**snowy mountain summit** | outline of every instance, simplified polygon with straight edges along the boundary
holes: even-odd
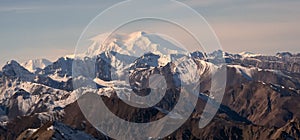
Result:
[[[245,58],[246,57],[252,57],[261,56],[261,54],[257,54],[250,52],[242,52],[238,54]]]
[[[161,61],[165,61],[170,62],[170,55],[175,54],[187,54],[187,52],[176,43],[173,41],[171,41],[167,38],[157,34],[153,33],[149,33],[141,31],[137,31],[139,32],[134,32],[130,34],[118,34],[106,35],[102,34],[95,37],[90,40],[93,42],[86,53],[87,56],[95,56],[104,52],[116,52],[119,54],[131,56],[136,57],[140,57],[144,55],[145,54],[151,53],[156,55],[160,55]],[[162,64],[166,64],[166,62],[161,62]]]
[[[52,62],[46,59],[33,59],[35,60],[30,60],[21,64],[21,65],[29,71],[34,73],[37,69],[43,69],[49,65],[53,63]]]

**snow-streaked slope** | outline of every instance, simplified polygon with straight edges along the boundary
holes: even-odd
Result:
[[[61,104],[55,103],[64,100],[65,96],[71,93],[63,90],[56,89],[40,84],[28,82],[24,82],[16,81],[12,83],[9,83],[9,85],[5,85],[0,88],[0,90],[2,94],[0,96],[0,100],[2,107],[6,108],[6,112],[8,113],[3,116],[7,116],[6,115],[10,118],[13,118],[17,116],[27,115],[32,113],[45,112],[53,111],[56,108],[64,105],[65,104]]]
[[[48,75],[50,78],[58,82],[66,82],[71,78],[66,76],[66,74],[64,77],[60,77],[58,74],[54,74],[52,75]]]
[[[55,130],[55,132],[53,138],[54,139],[58,139],[75,140],[97,140],[94,137],[82,131],[76,130],[62,123],[57,122],[53,122],[55,123],[47,129],[51,129]]]
[[[21,65],[29,71],[34,73],[37,69],[43,69],[47,66],[51,64],[52,64],[52,62],[46,59],[33,59],[35,60],[30,60],[21,64]]]
[[[255,67],[250,67],[252,68],[245,67],[238,65],[227,65],[228,67],[235,68],[237,73],[241,75],[245,78],[249,80],[251,80],[254,73],[260,70],[261,69],[259,69]]]
[[[54,80],[56,80],[60,82],[63,81],[65,82],[66,81],[72,76],[72,67],[73,59],[72,59],[68,57],[61,57],[56,61],[49,65],[39,72],[39,74],[40,74],[51,77]]]

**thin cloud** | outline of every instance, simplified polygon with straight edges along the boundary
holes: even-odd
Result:
[[[39,7],[0,7],[0,12],[27,12],[37,10],[42,8]]]

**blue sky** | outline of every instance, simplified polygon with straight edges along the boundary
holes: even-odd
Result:
[[[12,59],[17,60],[21,62],[29,59],[40,58],[46,58],[54,60],[61,56],[74,53],[76,43],[82,31],[91,20],[103,10],[121,1],[118,0],[54,0],[48,1],[28,0],[24,1],[20,0],[0,0],[0,65]],[[284,0],[260,1],[256,2],[248,1],[224,0],[220,2],[219,0],[202,1],[196,0],[180,0],[193,8],[206,18],[215,31],[219,38],[224,50],[231,52],[238,52],[247,51],[266,54],[274,54],[280,51],[300,52],[300,26],[300,0]],[[184,19],[191,23],[193,19]]]

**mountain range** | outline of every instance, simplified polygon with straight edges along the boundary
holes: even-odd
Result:
[[[273,56],[245,52],[237,54],[233,54],[217,50],[209,54],[199,51],[191,52],[187,54],[181,49],[164,39],[145,32],[137,32],[127,35],[117,35],[106,43],[102,43],[96,38],[86,55],[91,56],[78,59],[74,57],[62,57],[52,63],[46,59],[34,60],[21,64],[13,60],[7,63],[0,72],[0,139],[111,139],[93,127],[81,112],[77,103],[79,95],[91,90],[99,95],[112,112],[123,119],[138,122],[146,122],[158,120],[175,105],[178,92],[178,82],[173,78],[178,68],[171,61],[182,58],[179,54],[188,55],[189,64],[195,66],[195,70],[201,76],[199,80],[201,85],[197,105],[189,119],[176,131],[163,139],[296,139],[300,139],[300,103],[300,54],[294,54],[287,52],[278,53]],[[168,87],[161,109],[154,107],[145,109],[133,108],[122,101],[115,93],[116,79],[124,75],[118,71],[125,69],[130,71],[129,79],[131,88],[136,89],[139,94],[148,94],[147,89],[140,88],[147,84],[147,80],[151,74],[158,74],[165,75]],[[220,62],[226,66],[227,79],[224,97],[218,112],[210,123],[205,128],[199,128],[198,125],[203,109],[209,98],[214,99],[210,94],[211,80],[210,75]],[[79,64],[93,67],[80,67],[81,75],[74,75],[74,66]],[[96,88],[85,86],[86,80],[95,85]],[[167,48],[162,50],[160,46]],[[146,52],[140,56],[141,52]],[[115,72],[118,76],[113,76]]]

